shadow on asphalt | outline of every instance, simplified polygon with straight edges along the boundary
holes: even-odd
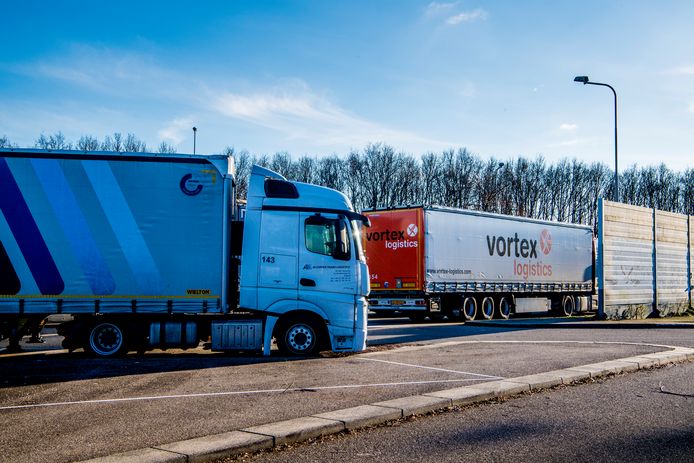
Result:
[[[5,351],[0,352],[0,388],[89,380],[124,376],[172,372],[291,361],[318,361],[324,358],[348,356],[353,354],[336,354],[327,352],[318,357],[311,358],[285,357],[275,351],[269,358],[260,354],[236,353],[215,353],[199,348],[187,350],[171,349],[166,351],[156,350],[140,355],[133,352],[118,358],[97,358],[81,351],[69,353],[54,346],[48,349],[33,345],[26,345],[28,351],[18,354],[10,354]],[[405,318],[370,318],[369,350],[379,350],[386,346],[396,344],[414,344],[442,339],[491,334],[519,330],[523,328],[479,327],[467,326],[461,323],[433,322],[414,323]]]
[[[304,361],[319,360],[319,357],[307,359],[281,356],[275,352],[271,357],[234,353],[211,353],[196,349],[196,351],[155,351],[139,355],[133,353],[117,358],[96,358],[82,352],[68,353],[64,351],[38,351],[17,355],[0,354],[0,389],[10,387],[88,380],[123,376],[207,369],[234,366],[303,360]]]
[[[368,346],[380,346],[390,344],[405,344],[471,336],[476,336],[525,330],[533,328],[523,327],[473,326],[458,322],[456,323],[427,321],[421,322],[412,322],[405,318],[374,317],[369,319],[370,327]]]

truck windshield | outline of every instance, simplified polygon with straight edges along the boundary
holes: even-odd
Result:
[[[364,222],[357,220],[351,220],[351,226],[353,238],[354,246],[355,247],[357,260],[365,262],[365,256],[362,245],[361,230]]]
[[[351,256],[351,250],[348,224],[341,218],[330,219],[318,214],[310,217],[305,220],[305,238],[306,248],[311,252],[330,256],[339,260],[349,260]]]

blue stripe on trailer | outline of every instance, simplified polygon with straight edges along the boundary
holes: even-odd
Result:
[[[31,162],[34,169],[58,221],[70,244],[72,250],[83,271],[91,289],[95,295],[108,295],[113,294],[115,287],[115,282],[101,253],[64,173],[59,161],[55,159],[32,159]]]
[[[65,285],[43,237],[13,176],[6,159],[0,157],[0,208],[21,251],[38,287],[42,295],[57,295],[63,292]]]
[[[0,295],[16,295],[21,290],[21,283],[9,257],[1,241],[0,242]]]
[[[124,195],[108,161],[97,161],[83,160],[82,164],[86,173],[118,242],[143,294],[159,294],[163,290],[163,286],[160,274],[150,250],[147,245]]]

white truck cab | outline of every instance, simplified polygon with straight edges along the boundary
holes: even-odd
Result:
[[[269,354],[269,339],[274,336],[280,350],[292,354],[309,354],[322,348],[337,351],[359,351],[365,349],[367,329],[367,298],[369,291],[368,272],[363,251],[360,231],[362,224],[368,224],[367,218],[354,212],[350,201],[346,196],[332,189],[287,180],[279,174],[254,165],[249,183],[242,247],[239,305],[241,309],[265,315],[264,338],[264,353]]]

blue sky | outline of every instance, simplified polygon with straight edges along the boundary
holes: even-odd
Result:
[[[483,158],[545,157],[550,163],[565,157],[613,164],[613,101],[610,89],[573,83],[573,77],[580,74],[615,86],[619,99],[619,167],[664,163],[675,171],[694,167],[694,1],[672,1],[527,1],[230,1],[8,1],[3,4],[3,26],[0,31],[0,134],[23,146],[32,145],[39,135],[62,131],[71,141],[86,133],[101,138],[114,132],[134,133],[154,148],[163,140],[184,152],[192,152],[192,126],[198,126],[197,152],[216,153],[229,146],[255,154],[344,155],[371,142],[384,142],[413,155],[463,146]]]

